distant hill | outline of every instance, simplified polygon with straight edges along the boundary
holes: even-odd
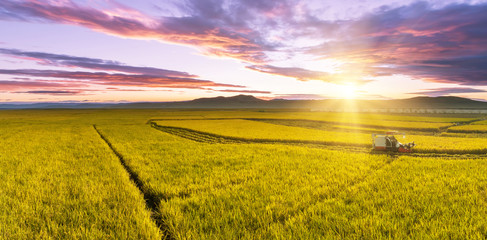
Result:
[[[188,101],[172,102],[147,102],[125,103],[44,103],[18,104],[10,104],[8,103],[0,104],[0,109],[40,109],[63,108],[75,109],[84,108],[178,108],[195,109],[204,108],[208,109],[212,108],[217,109],[250,108],[255,109],[264,108],[297,109],[334,110],[347,109],[353,108],[360,109],[459,109],[487,109],[487,102],[478,101],[466,98],[446,96],[442,97],[416,97],[407,99],[387,100],[341,100],[337,99],[315,100],[287,100],[283,99],[263,100],[250,95],[239,95],[228,97],[200,98]]]
[[[421,108],[444,109],[487,109],[487,102],[477,101],[471,99],[451,96],[443,96],[441,97],[417,97],[406,99],[390,100],[386,100],[364,101],[364,107],[370,106],[374,106],[377,108]]]
[[[212,98],[200,98],[188,101],[174,102],[146,102],[134,103],[120,104],[113,107],[120,108],[266,108],[270,107],[268,103],[270,101],[262,100],[250,95],[236,95],[238,96],[226,97],[221,96]]]
[[[189,103],[204,104],[224,104],[231,103],[236,104],[241,103],[245,104],[254,103],[260,103],[267,102],[267,101],[257,98],[251,95],[235,95],[237,96],[227,97],[222,97],[222,96],[211,98],[200,98],[189,101]]]

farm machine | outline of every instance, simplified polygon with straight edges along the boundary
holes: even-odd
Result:
[[[401,135],[405,138],[405,133],[391,132],[387,132],[384,134],[372,134],[373,148],[373,150],[380,151],[398,152],[402,152],[407,153],[412,152],[412,149],[415,145],[415,143],[413,142],[407,144],[403,144],[398,141],[394,136]]]

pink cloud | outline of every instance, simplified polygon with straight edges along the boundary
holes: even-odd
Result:
[[[86,7],[82,7],[70,1],[59,4],[50,4],[43,1],[32,0],[28,1],[19,1],[3,0],[0,5],[6,12],[0,16],[4,18],[28,21],[51,21],[66,24],[83,26],[104,33],[126,37],[156,39],[171,42],[198,46],[208,53],[220,56],[235,57],[252,62],[261,62],[266,58],[262,51],[262,46],[254,42],[252,37],[240,33],[252,30],[241,27],[246,31],[230,31],[224,25],[220,26],[217,22],[213,22],[200,16],[176,18],[172,17],[163,17],[159,19],[153,19],[133,9],[126,8],[122,9],[102,10]]]
[[[113,74],[102,72],[82,72],[78,71],[74,72],[70,71],[46,70],[24,69],[18,69],[12,70],[0,69],[0,74],[35,77],[53,78],[79,80],[76,83],[80,83],[79,81],[84,80],[84,83],[106,85],[130,86],[153,87],[163,87],[186,88],[215,87],[237,87],[241,88],[244,86],[229,84],[223,84],[217,83],[207,80],[202,80],[190,78],[167,77],[163,76],[142,75],[134,74]]]

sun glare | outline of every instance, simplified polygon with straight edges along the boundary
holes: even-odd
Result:
[[[346,99],[352,99],[356,98],[356,88],[354,84],[348,84],[341,86],[340,97]]]

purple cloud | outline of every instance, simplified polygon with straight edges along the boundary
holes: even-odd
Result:
[[[98,85],[153,88],[200,89],[204,89],[216,87],[221,87],[244,88],[244,86],[231,84],[216,83],[212,81],[199,79],[194,75],[184,72],[148,67],[142,67],[128,66],[119,62],[100,59],[88,58],[39,52],[29,52],[12,49],[8,49],[0,48],[0,53],[15,57],[36,61],[44,65],[68,67],[78,67],[96,71],[97,72],[81,71],[47,70],[29,69],[0,69],[0,74],[15,76],[12,81],[0,81],[0,87],[2,90],[11,91],[22,89],[34,89],[23,93],[36,93],[36,89],[40,88],[44,91],[57,91],[61,89],[73,87],[86,87],[92,85]],[[96,70],[114,71],[118,73],[100,72]],[[42,78],[46,80],[31,80],[31,78]],[[55,88],[59,89],[51,90]]]
[[[31,88],[48,87],[60,88],[61,87],[67,87],[68,85],[66,84],[54,82],[44,81],[0,81],[0,89],[3,90],[7,90],[9,91],[19,89]]]
[[[336,83],[340,84],[341,83],[351,82],[360,83],[365,83],[369,81],[369,80],[346,78],[348,77],[338,74],[331,74],[326,72],[318,71],[314,71],[302,68],[296,67],[280,67],[269,65],[249,65],[251,66],[246,66],[246,68],[260,72],[265,73],[282,76],[294,78],[301,81],[318,80],[326,82]]]
[[[201,47],[205,52],[215,55],[237,58],[253,62],[261,62],[266,58],[262,51],[262,43],[257,34],[244,24],[239,23],[238,19],[230,19],[228,14],[217,15],[222,9],[216,0],[209,4],[207,0],[189,2],[193,15],[185,17],[162,17],[158,19],[153,19],[133,9],[123,8],[116,9],[118,13],[114,11],[102,10],[80,6],[70,1],[59,4],[53,5],[48,2],[34,0],[26,1],[20,1],[2,0],[0,4],[0,19],[35,22],[54,22],[82,26],[105,33],[127,37],[157,39],[172,42],[192,45]]]
[[[30,60],[33,60],[45,65],[63,66],[70,67],[77,67],[91,69],[95,70],[114,71],[137,74],[160,75],[171,77],[185,77],[194,78],[198,76],[178,71],[157,68],[149,67],[142,67],[128,66],[120,62],[107,60],[72,56],[55,54],[40,52],[29,52],[12,49],[0,48],[0,53],[7,55]]]
[[[15,93],[20,93],[37,94],[56,95],[79,95],[85,92],[81,90],[36,90],[34,91],[17,92]]]
[[[249,65],[251,66],[246,66],[246,68],[257,71],[271,74],[295,78],[302,81],[312,80],[316,80],[331,81],[329,77],[330,75],[329,73],[317,71],[313,71],[301,68],[295,67],[280,67],[269,65]]]
[[[247,93],[264,94],[269,94],[272,92],[268,91],[250,90],[245,90],[223,89],[210,89],[208,90],[219,92],[237,93]]]
[[[337,39],[308,49],[308,53],[323,57],[334,57],[344,59],[351,62],[369,62],[366,71],[373,76],[380,76],[398,74],[403,74],[433,82],[452,83],[467,85],[487,85],[487,28],[487,4],[472,5],[464,4],[453,4],[440,9],[434,9],[428,4],[424,2],[419,2],[411,5],[392,9],[388,9],[367,15],[357,20],[343,22],[340,29],[349,29],[346,33],[332,30],[331,35]]]
[[[77,83],[80,83],[81,80],[85,80],[85,83],[107,85],[131,86],[148,87],[159,87],[182,88],[220,87],[244,87],[239,85],[225,84],[221,84],[206,80],[202,80],[190,78],[184,78],[163,76],[130,74],[113,74],[102,72],[89,72],[73,71],[51,70],[19,69],[0,69],[0,74],[34,77],[53,78],[78,80]]]

